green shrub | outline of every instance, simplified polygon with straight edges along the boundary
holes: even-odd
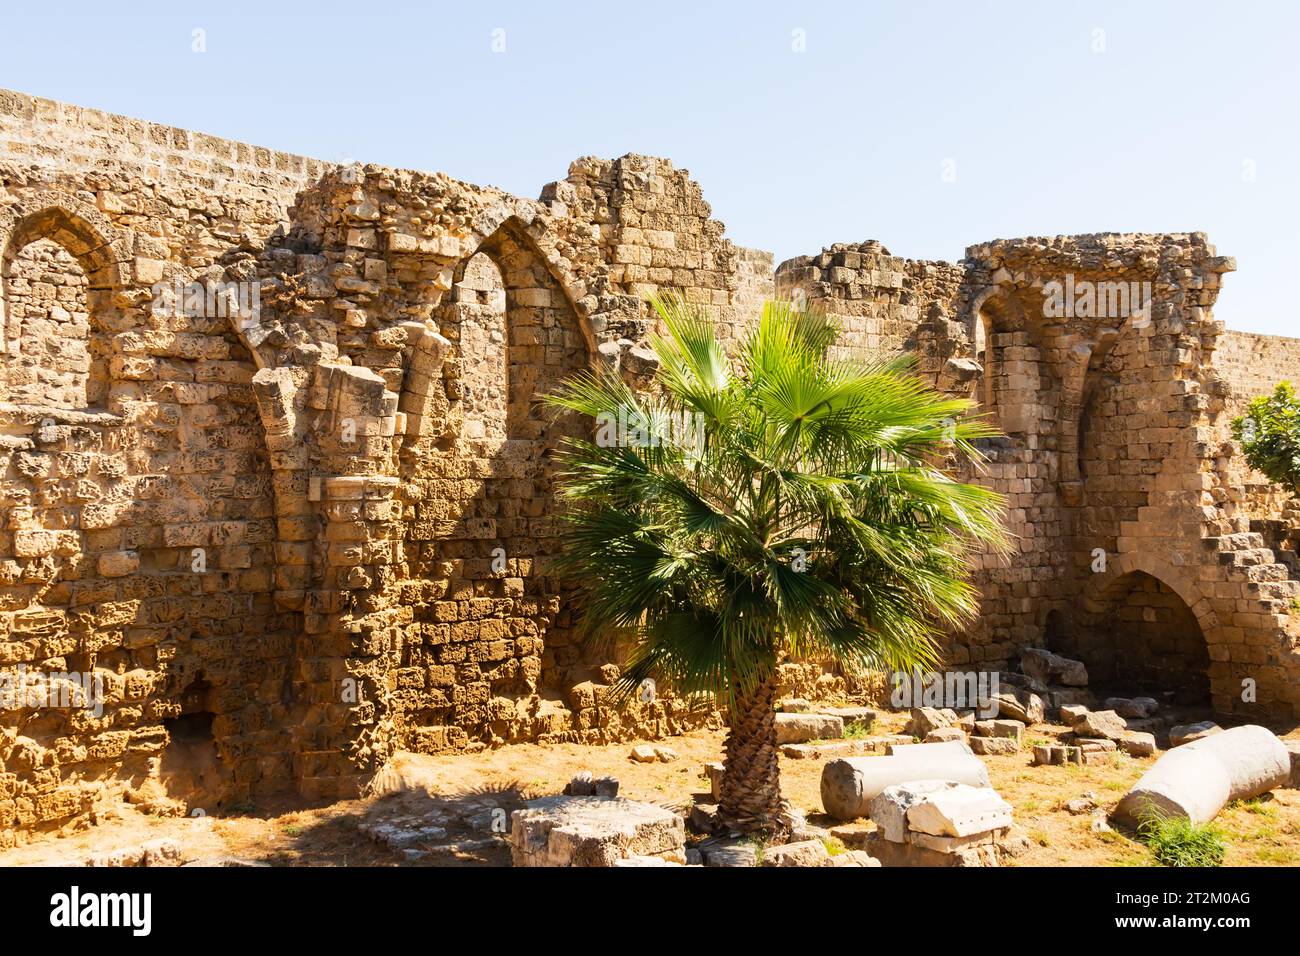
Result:
[[[1184,818],[1165,817],[1146,821],[1138,830],[1157,862],[1169,867],[1216,867],[1222,864],[1226,851],[1223,833],[1211,824],[1195,824]]]
[[[1251,400],[1246,414],[1232,421],[1232,436],[1241,444],[1247,463],[1272,481],[1285,487],[1293,494],[1300,494],[1300,399],[1291,383],[1284,381],[1277,385],[1271,396],[1260,396]]]

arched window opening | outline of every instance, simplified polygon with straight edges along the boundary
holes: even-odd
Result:
[[[108,342],[92,325],[90,281],[81,261],[64,246],[49,238],[38,238],[12,250],[1,264],[3,275],[4,311],[4,361],[0,373],[0,393],[11,403],[70,409],[96,407],[104,404],[108,389],[107,364]]]
[[[504,440],[507,436],[507,398],[509,391],[508,347],[506,340],[506,293],[500,269],[486,253],[477,253],[466,263],[461,280],[454,286],[453,307],[456,313],[455,327],[459,335],[462,401],[464,412],[464,437],[474,439]]]

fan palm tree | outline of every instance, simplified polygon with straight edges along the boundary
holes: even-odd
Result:
[[[1000,495],[950,478],[940,466],[955,454],[979,458],[973,439],[996,433],[981,421],[965,417],[970,401],[945,397],[918,380],[906,358],[864,364],[828,356],[838,330],[822,316],[772,302],[729,360],[707,314],[676,299],[653,302],[667,333],[650,342],[659,363],[651,394],[636,394],[614,371],[582,373],[543,399],[548,405],[596,419],[595,440],[568,440],[559,451],[558,483],[567,519],[556,566],[575,586],[589,636],[631,635],[630,653],[615,695],[625,695],[651,676],[684,692],[709,692],[725,705],[728,723],[719,820],[744,831],[780,831],[782,818],[775,720],[778,663],[787,655],[832,658],[848,670],[932,668],[938,661],[941,629],[969,619],[977,610],[977,593],[966,579],[968,556],[978,548],[1005,548]]]

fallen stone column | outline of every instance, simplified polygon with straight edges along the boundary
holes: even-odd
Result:
[[[847,757],[830,761],[824,766],[821,781],[821,795],[825,812],[836,819],[848,820],[869,816],[869,802],[887,787],[917,780],[945,780],[977,787],[990,787],[987,766],[962,742],[946,742],[895,748],[895,753],[889,756]]]
[[[1175,748],[1163,755],[1123,798],[1116,810],[1116,816],[1137,824],[1162,817],[1185,818],[1197,824],[1209,822],[1232,800],[1248,798],[1288,784],[1290,773],[1290,757],[1283,743],[1268,729],[1254,724],[1231,729]]]

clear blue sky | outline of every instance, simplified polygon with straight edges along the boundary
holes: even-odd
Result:
[[[1215,313],[1231,327],[1300,336],[1300,51],[1300,3],[1284,2],[871,2],[813,4],[754,2],[377,2],[69,3],[11,0],[0,15],[0,86],[336,161],[351,159],[432,170],[532,197],[579,155],[656,154],[690,170],[734,242],[773,250],[780,260],[835,242],[879,238],[897,255],[957,260],[966,245],[995,238],[1105,231],[1206,231],[1221,253],[1238,257],[1239,272],[1228,276]],[[205,30],[206,53],[192,52],[194,29]],[[495,30],[504,30],[505,52],[493,52]]]

